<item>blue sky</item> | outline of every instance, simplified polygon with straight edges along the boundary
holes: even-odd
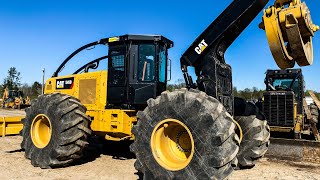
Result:
[[[10,1],[0,0],[0,83],[7,74],[9,67],[15,66],[22,75],[22,82],[31,83],[35,81],[41,81],[41,68],[46,68],[46,78],[50,77],[55,70],[67,56],[82,45],[107,37],[126,34],[161,34],[175,42],[175,47],[169,51],[169,55],[173,62],[173,78],[172,83],[178,79],[182,79],[179,62],[180,57],[193,41],[233,0],[218,1],[214,0],[191,1],[169,0],[155,1],[137,0],[133,1],[77,0],[64,0],[46,1],[34,0],[24,1],[20,0]],[[264,31],[259,29],[258,25],[261,21],[262,14],[260,14],[226,52],[226,59],[233,69],[233,83],[239,89],[255,86],[259,88],[264,88],[264,72],[269,68],[277,68],[270,52]],[[313,66],[303,67],[307,88],[320,91],[319,71],[320,67],[320,31],[314,36],[314,49],[315,61]],[[100,47],[94,50],[89,51],[77,58],[78,62],[73,62],[73,66],[79,65],[81,61],[92,60],[93,57],[98,57],[107,52],[105,47]],[[316,0],[306,0],[310,9],[315,23],[320,25],[320,2]]]

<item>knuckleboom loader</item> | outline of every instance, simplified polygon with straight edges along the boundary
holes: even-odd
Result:
[[[263,95],[263,99],[262,108],[268,122],[270,126],[271,132],[275,135],[280,132],[280,133],[291,134],[293,138],[297,139],[301,139],[302,135],[306,136],[310,135],[314,136],[315,140],[319,142],[318,121],[318,108],[314,104],[308,105],[305,98],[305,83],[303,74],[301,69],[288,69],[282,70],[276,69],[278,70],[267,70],[265,80],[266,87],[266,91]]]
[[[22,131],[23,141],[21,145],[25,152],[26,158],[31,159],[32,165],[44,168],[65,166],[82,157],[84,148],[88,145],[88,136],[100,136],[112,141],[135,140],[129,149],[136,154],[135,168],[144,174],[144,179],[223,179],[229,176],[235,167],[252,167],[258,159],[266,153],[269,143],[269,128],[264,116],[255,105],[238,98],[234,98],[232,92],[232,79],[231,66],[226,63],[224,57],[225,51],[266,5],[269,0],[235,0],[226,9],[193,43],[182,56],[180,60],[182,70],[186,83],[186,88],[176,90],[172,92],[165,91],[167,81],[170,77],[169,68],[168,49],[173,48],[173,42],[160,35],[126,35],[107,38],[85,45],[74,52],[61,64],[51,78],[46,81],[45,94],[39,97],[26,112],[26,117],[23,121],[24,127]],[[81,67],[71,75],[59,76],[60,71],[65,67],[71,58],[83,50],[98,45],[108,45],[108,51],[107,55],[89,62]],[[283,1],[283,6],[274,5],[278,11],[284,10],[289,6],[292,10],[300,8],[300,1]],[[102,59],[107,59],[108,71],[88,72],[98,67],[102,63]],[[188,67],[194,67],[198,80],[194,83],[188,72]],[[308,26],[302,21],[298,21],[298,28]],[[292,50],[302,48],[289,43]],[[280,24],[276,17],[270,21]],[[301,16],[295,15],[289,18],[297,19]],[[297,38],[304,36],[298,32]],[[288,34],[283,30],[283,35]],[[267,16],[264,21],[266,25]]]

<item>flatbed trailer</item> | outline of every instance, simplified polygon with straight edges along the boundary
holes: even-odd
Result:
[[[23,126],[21,122],[22,119],[26,117],[22,116],[15,116],[13,117],[0,117],[0,134],[3,138],[4,137],[7,135],[15,135],[19,134],[19,133],[23,128]]]
[[[17,135],[22,130],[23,126],[21,122],[22,119],[25,118],[25,113],[24,111],[14,110],[0,109],[0,136],[5,137],[3,136],[10,135]]]

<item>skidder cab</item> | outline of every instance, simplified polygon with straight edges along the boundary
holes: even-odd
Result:
[[[160,35],[125,35],[111,38],[102,39],[96,42],[91,43],[80,48],[68,57],[60,66],[54,74],[52,79],[49,79],[47,84],[46,93],[50,93],[57,90],[60,92],[69,92],[69,94],[78,90],[83,91],[88,90],[93,95],[97,95],[94,91],[98,88],[91,88],[98,84],[92,80],[99,81],[101,85],[105,84],[106,91],[100,91],[100,98],[104,98],[104,100],[96,99],[94,102],[94,96],[87,97],[81,97],[81,93],[77,96],[83,104],[93,104],[99,103],[108,109],[118,109],[123,108],[135,110],[144,109],[146,102],[149,98],[155,97],[165,90],[167,81],[168,49],[173,47],[173,42]],[[58,77],[59,73],[66,65],[70,59],[83,50],[97,45],[108,45],[108,55],[89,62],[81,67],[70,76],[62,77]],[[108,71],[103,71],[92,73],[88,71],[92,69],[97,69],[100,63],[103,59],[108,59]],[[84,77],[87,81],[91,79],[91,83],[89,87],[77,86],[74,88],[75,83],[79,83]],[[96,75],[100,76],[99,80],[91,75]],[[56,84],[56,87],[52,87],[52,84]],[[100,77],[103,75],[108,77]],[[89,99],[92,102],[88,103]],[[87,100],[84,102],[81,100]]]

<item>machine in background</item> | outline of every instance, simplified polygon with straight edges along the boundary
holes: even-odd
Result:
[[[29,107],[31,105],[30,98],[27,96],[25,99],[23,92],[21,91],[14,90],[10,90],[6,88],[5,87],[2,98],[0,102],[0,106],[4,108],[22,109],[23,108]]]
[[[301,139],[301,135],[313,135],[317,141],[319,140],[318,125],[318,117],[316,112],[318,112],[318,108],[313,104],[308,106],[305,99],[305,83],[303,74],[301,69],[288,69],[286,70],[267,70],[266,75],[265,81],[266,87],[266,91],[263,96],[263,104],[262,108],[271,130],[271,134],[278,132],[282,132],[291,133],[295,139]]]

